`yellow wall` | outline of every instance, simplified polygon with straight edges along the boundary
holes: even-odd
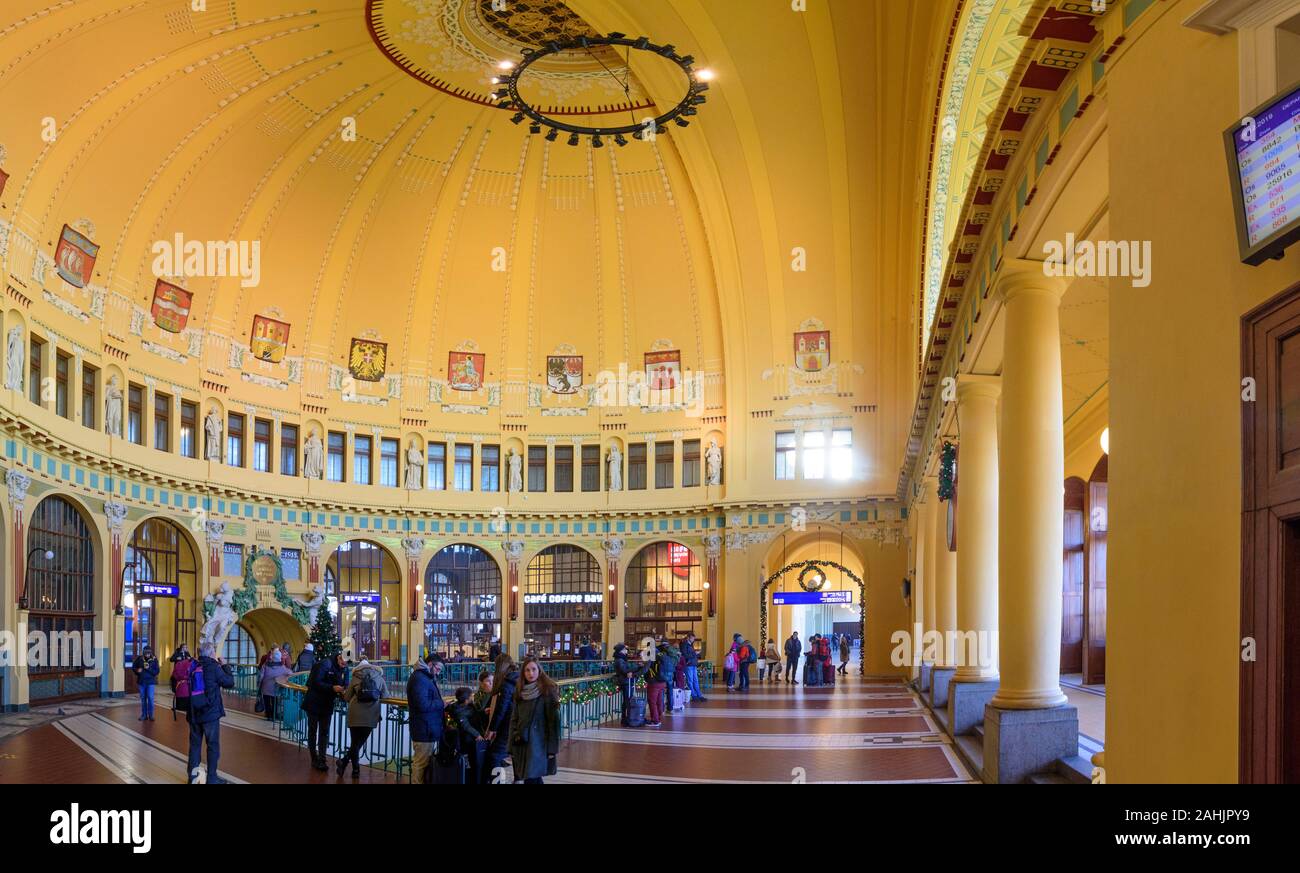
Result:
[[[1202,0],[1157,4],[1149,30],[1125,47],[1108,72],[1111,149],[1110,206],[1114,239],[1152,240],[1153,282],[1140,290],[1119,279],[1111,281],[1111,425],[1107,762],[1110,782],[1228,782],[1237,780],[1241,481],[1240,316],[1300,279],[1300,255],[1294,249],[1286,260],[1251,269],[1239,263],[1221,132],[1239,118],[1237,38],[1213,36],[1181,26]]]

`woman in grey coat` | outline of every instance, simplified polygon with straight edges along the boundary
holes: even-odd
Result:
[[[265,716],[268,721],[275,721],[279,691],[276,679],[290,675],[291,671],[283,664],[279,650],[273,650],[269,661],[262,669],[261,673],[259,690],[263,700]]]
[[[382,698],[387,696],[387,689],[382,669],[364,660],[353,671],[350,682],[342,694],[343,699],[348,703],[347,720],[351,741],[347,754],[341,757],[337,765],[337,774],[342,777],[350,761],[352,765],[352,777],[355,781],[360,778],[359,754],[374,728],[378,726],[382,716]]]
[[[515,779],[526,784],[542,784],[544,776],[556,774],[555,758],[558,753],[561,730],[559,707],[559,687],[541,668],[539,661],[534,657],[528,657],[523,663],[510,726],[510,747]]]

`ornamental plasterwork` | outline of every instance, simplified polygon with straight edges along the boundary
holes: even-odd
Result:
[[[747,532],[729,531],[726,536],[726,551],[736,551],[767,542],[775,535],[776,531],[753,531]]]
[[[183,364],[188,361],[188,356],[178,351],[165,346],[161,346],[149,340],[142,340],[141,347],[143,350],[177,363]]]
[[[89,321],[90,317],[79,309],[76,305],[48,291],[43,289],[43,297],[45,301],[58,309],[66,315],[84,323]]]
[[[31,482],[30,477],[18,470],[12,468],[6,471],[6,480],[11,508],[21,509],[25,501]]]
[[[423,551],[425,546],[425,539],[416,537],[408,537],[402,539],[401,544],[405,554],[408,559],[418,559]]]
[[[523,540],[516,539],[503,541],[501,545],[507,559],[511,563],[517,563],[522,557],[525,544]]]
[[[109,530],[115,532],[119,532],[123,530],[128,508],[125,504],[114,500],[107,500],[104,505],[104,510]]]

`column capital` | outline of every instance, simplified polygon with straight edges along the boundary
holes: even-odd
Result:
[[[1049,298],[1058,304],[1068,286],[1068,282],[1064,277],[1054,276],[1049,273],[1050,265],[1044,262],[1016,259],[1006,261],[996,281],[995,292],[1005,302],[1026,294]]]
[[[956,395],[959,403],[966,398],[982,397],[987,398],[998,398],[1001,393],[1001,376],[967,374],[958,374],[957,378]]]

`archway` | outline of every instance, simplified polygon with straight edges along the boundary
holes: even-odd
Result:
[[[392,553],[379,544],[368,540],[351,540],[341,544],[331,555],[324,569],[325,592],[329,600],[329,609],[341,638],[352,638],[354,657],[375,660],[395,659],[400,652],[402,603],[401,598],[402,567]]]
[[[577,545],[560,544],[545,548],[531,559],[526,569],[524,593],[525,637],[529,651],[545,658],[573,658],[586,642],[599,643],[603,636],[603,620],[604,588],[599,565],[593,555]]]
[[[446,658],[458,653],[474,659],[486,659],[492,640],[501,638],[502,577],[498,563],[488,552],[474,545],[459,543],[446,546],[434,555],[427,566],[424,577],[424,642],[426,651],[442,653]]]
[[[301,652],[308,639],[306,630],[287,612],[278,608],[265,607],[251,610],[241,617],[238,624],[251,640],[258,656],[266,652],[272,647],[278,647],[285,642],[289,643],[294,656]],[[223,646],[228,645],[237,632],[232,627]]]
[[[661,541],[644,546],[629,563],[625,576],[625,639],[632,642],[657,634],[678,641],[689,632],[695,633],[701,657],[706,656],[708,643],[705,637],[705,603],[706,593],[703,570],[695,554],[689,547],[674,541]]]
[[[45,497],[32,512],[27,539],[26,585],[22,594],[29,607],[28,630],[44,642],[40,664],[29,663],[29,700],[33,703],[97,696],[100,688],[100,677],[111,665],[95,662],[105,647],[95,644],[96,605],[95,596],[100,582],[100,553],[86,511],[72,500],[57,494]]]
[[[192,654],[197,654],[199,605],[198,580],[200,568],[197,548],[187,532],[168,518],[155,517],[142,520],[133,531],[125,551],[123,603],[126,624],[125,652],[128,662],[149,646],[164,665],[171,655],[183,642]],[[134,690],[135,675],[128,670],[126,678],[128,692]]]

